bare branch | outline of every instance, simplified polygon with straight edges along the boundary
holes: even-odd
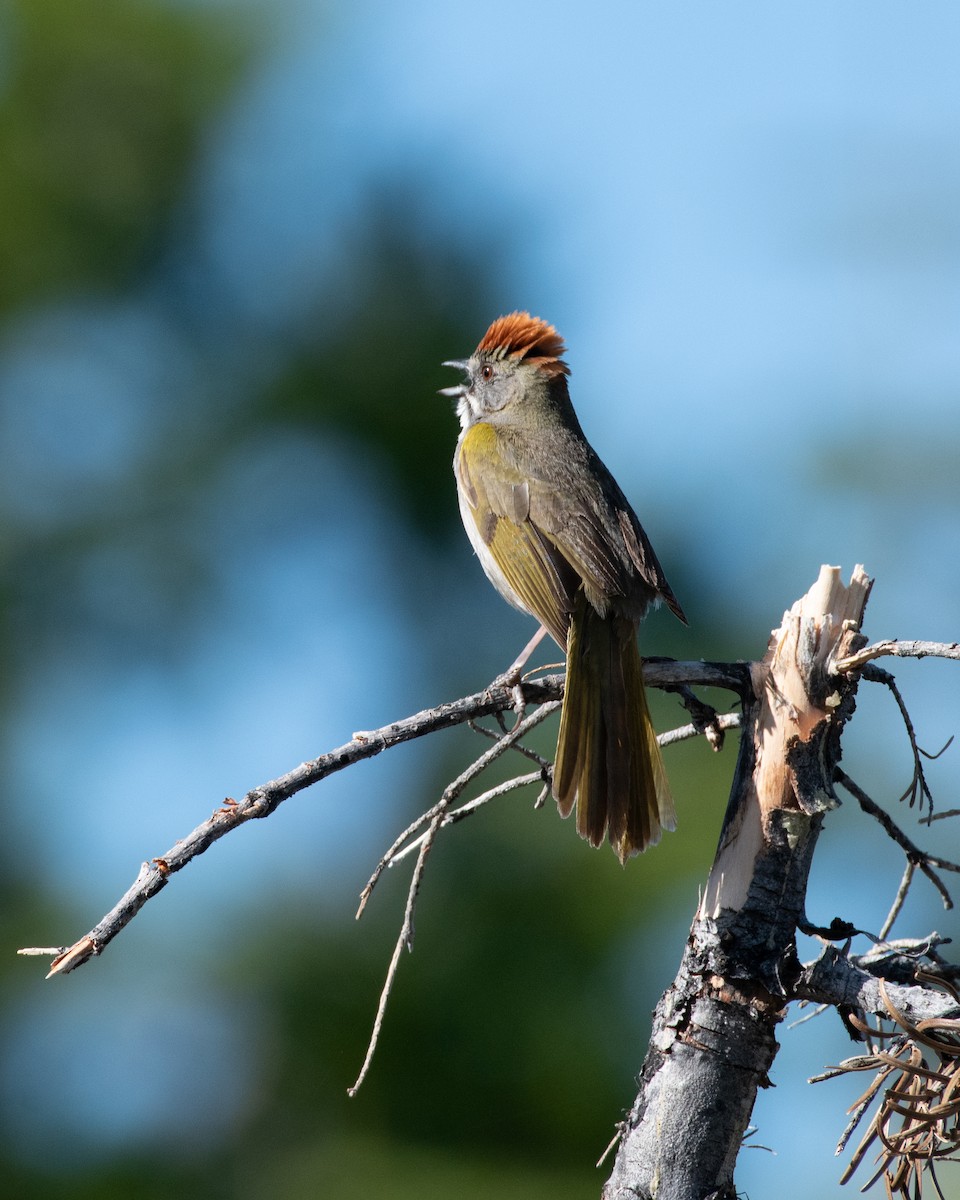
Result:
[[[549,771],[553,764],[528,748],[518,744],[512,747],[541,766],[541,772],[519,777],[499,786],[448,814],[443,825],[454,823],[501,795],[543,778],[543,771]],[[700,736],[709,736],[709,729],[704,729],[698,724],[690,723],[659,734],[657,740],[661,747],[667,747]],[[739,713],[714,714],[709,727],[724,731],[742,728],[742,719]],[[471,722],[470,726],[477,732],[492,739],[497,739],[499,734]],[[394,857],[394,863],[404,857],[418,841],[407,846]]]
[[[380,997],[374,1022],[365,1057],[356,1081],[348,1090],[348,1095],[354,1096],[368,1073],[376,1048],[382,1027],[387,1005],[396,975],[402,950],[412,948],[414,910],[428,856],[443,819],[443,812],[438,812],[434,817],[424,837],[411,880],[401,929],[396,942]]]
[[[509,749],[514,748],[518,740],[559,708],[559,700],[544,705],[501,737],[465,771],[445,789],[440,801],[431,809],[419,817],[401,833],[381,859],[361,894],[361,902],[356,915],[359,919],[382,872],[390,865],[396,854],[409,837],[429,822],[432,830],[434,820],[439,816],[441,825],[451,804],[472,780]]]
[[[361,894],[357,917],[361,916],[381,875],[415,850],[419,850],[402,926],[388,969],[365,1058],[356,1081],[347,1093],[354,1096],[366,1077],[372,1061],[400,960],[400,951],[403,945],[412,950],[413,913],[428,854],[440,829],[461,820],[492,800],[533,782],[543,782],[549,789],[551,765],[522,746],[519,739],[559,707],[559,701],[544,704],[530,716],[518,721],[514,728],[499,735],[470,721],[471,728],[494,741],[494,745],[446,788],[439,803],[421,815],[398,836],[381,858]],[[478,797],[450,812],[450,806],[466,785],[509,749],[519,750],[542,765],[539,772],[512,779],[491,788]],[[662,735],[658,739],[662,745],[716,730],[739,726],[739,714],[728,714],[721,718],[711,708],[709,718]]]
[[[515,746],[522,737],[559,707],[558,700],[543,705],[534,713],[519,722],[446,787],[438,804],[405,831],[381,860],[363,891],[357,915],[359,919],[382,872],[396,860],[395,852],[411,831],[418,828],[429,818],[429,828],[418,838],[419,852],[409,888],[404,917],[385,980],[365,1057],[356,1081],[347,1091],[351,1097],[355,1095],[369,1071],[379,1037],[403,948],[413,951],[414,912],[428,857],[441,827],[445,824],[449,808],[470,782],[507,751]]]
[[[878,805],[841,769],[836,768],[834,779],[856,798],[862,810],[875,818],[881,825],[890,838],[900,846],[909,862],[913,862],[928,877],[940,894],[945,908],[952,909],[953,903],[951,895],[934,868],[960,873],[960,865],[922,850],[903,832],[886,811]]]
[[[538,782],[543,782],[543,772],[535,772],[521,776],[503,782],[489,789],[480,795],[447,813],[443,819],[441,827],[445,827],[456,823],[471,815],[490,802],[514,791]],[[395,853],[387,864],[388,869],[394,867],[420,846],[427,835],[423,833],[405,845]],[[539,805],[549,790],[549,784],[545,784],[535,808]]]
[[[515,709],[518,692],[525,705],[540,705],[562,699],[564,675],[556,674],[523,680],[514,686],[498,681],[476,694],[428,709],[378,729],[356,733],[350,742],[303,764],[272,781],[251,790],[240,801],[229,798],[204,821],[163,854],[143,863],[135,881],[112,909],[88,933],[68,947],[57,948],[47,977],[67,973],[99,954],[125,928],[147,902],[166,886],[171,877],[229,832],[248,821],[270,816],[283,801],[334,773],[399,744],[487,716]],[[683,683],[730,689],[741,695],[749,680],[747,664],[657,661],[645,664],[644,677],[649,686]],[[27,948],[20,953],[35,953],[39,948]]]
[[[890,639],[874,643],[835,661],[832,665],[832,671],[837,674],[856,670],[872,660],[884,656],[909,657],[918,659],[930,656],[952,659],[960,659],[960,643],[943,643],[927,641]]]
[[[916,865],[912,860],[908,859],[905,868],[896,896],[887,917],[880,930],[878,936],[881,941],[885,941],[888,937],[897,918],[901,912],[911,885]]]
[[[419,853],[410,887],[403,923],[388,969],[365,1058],[357,1079],[347,1094],[354,1096],[365,1078],[373,1059],[399,963],[402,946],[412,951],[413,914],[426,863],[426,858],[440,829],[463,819],[494,799],[534,782],[543,782],[549,787],[549,764],[524,748],[518,740],[559,707],[559,701],[545,704],[502,736],[470,722],[475,731],[493,739],[495,744],[445,790],[440,802],[418,818],[402,832],[381,858],[361,895],[357,918],[361,916],[381,875],[415,850]],[[539,772],[506,781],[450,812],[450,805],[468,783],[508,749],[518,750],[544,764]],[[707,732],[704,728],[691,724],[658,737],[661,744],[669,744]],[[739,714],[729,714],[719,718],[714,712],[709,726],[719,728],[732,728],[740,725]],[[428,828],[414,838],[425,823]]]
[[[496,716],[500,727],[500,732],[489,729],[477,722],[472,720],[467,723],[470,729],[482,736],[494,741],[499,740],[503,734],[509,732],[502,714],[497,712]],[[512,748],[525,757],[539,765],[542,771],[549,771],[552,767],[552,762],[521,743],[515,743]]]
[[[718,720],[717,710],[701,700],[687,683],[663,687],[665,691],[679,695],[684,706],[692,717],[692,724],[695,734],[703,734],[714,751],[722,751],[724,739],[724,727]]]
[[[846,1060],[825,1077],[851,1072],[874,1071],[876,1076],[852,1109],[854,1114],[836,1150],[840,1153],[851,1133],[875,1099],[880,1096],[878,1109],[839,1182],[848,1182],[875,1141],[880,1143],[875,1172],[861,1190],[867,1189],[883,1175],[888,1195],[910,1200],[921,1195],[923,1172],[933,1172],[935,1162],[950,1160],[960,1146],[960,1021],[955,1017],[928,1018],[917,1022],[902,1011],[890,987],[881,978],[877,984],[885,1011],[878,1015],[892,1023],[893,1029],[875,1028],[853,1016],[853,1024],[867,1035],[870,1053]],[[947,985],[950,1001],[957,1002],[953,989]]]
[[[497,796],[543,778],[539,773],[507,781],[451,812],[444,811],[466,783],[478,773],[475,763],[470,771],[445,790],[443,800],[434,808],[428,829],[413,841],[404,846],[388,860],[382,860],[375,875],[364,891],[357,917],[361,915],[376,879],[384,866],[391,867],[417,848],[419,852],[408,892],[403,921],[391,958],[363,1063],[356,1081],[348,1090],[348,1095],[354,1097],[369,1072],[380,1035],[403,948],[413,951],[413,924],[416,901],[425,871],[427,857],[440,829],[469,815]]]
[[[715,714],[706,729],[702,728],[698,723],[691,723],[671,730],[659,735],[657,740],[661,747],[669,746],[698,736],[705,735],[715,749],[718,748],[715,739],[711,739],[709,735],[711,730],[717,730],[724,731],[741,727],[742,723],[741,715],[737,713]]]
[[[549,792],[549,778],[545,773],[553,768],[550,762],[520,744],[514,744],[511,748],[520,752],[541,765],[541,770],[513,778],[496,785],[473,799],[450,811],[444,816],[441,827],[452,825],[471,815],[492,801],[529,785],[545,781],[545,787],[537,801],[537,808]],[[406,842],[431,816],[432,810],[422,814],[404,831],[385,854],[382,865],[389,869],[407,857],[420,846],[427,835],[423,833]],[[657,735],[661,747],[668,746],[703,735],[704,731],[691,723]],[[716,714],[715,723],[723,731],[741,727],[740,713]],[[500,735],[470,721],[470,727],[481,734],[499,742]]]
[[[890,981],[890,974],[901,973],[916,977],[918,963],[938,940],[935,935],[918,942],[914,951],[886,950],[882,959],[875,955],[854,958],[832,945],[826,946],[816,960],[805,964],[792,991],[792,997],[849,1011],[858,1011],[886,1018],[888,1011],[880,988],[881,974],[886,978],[887,996],[912,1023],[960,1019],[960,1004],[954,996],[916,983],[895,983]],[[873,963],[871,971],[863,968],[868,961]],[[898,959],[902,959],[903,972],[899,972]]]
[[[934,760],[944,753],[953,741],[952,736],[938,753],[932,754],[924,751],[919,745],[911,717],[899,689],[893,676],[887,671],[869,664],[863,671],[863,678],[873,682],[880,682],[890,690],[899,709],[908,737],[914,761],[914,769],[911,782],[900,797],[900,801],[908,800],[911,808],[917,803],[922,807],[925,800],[928,808],[927,821],[933,818],[933,797],[927,782],[922,759]]]

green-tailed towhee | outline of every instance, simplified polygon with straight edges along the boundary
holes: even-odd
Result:
[[[508,602],[537,618],[567,654],[567,673],[552,787],[563,817],[577,807],[577,831],[596,847],[606,835],[621,861],[659,840],[661,829],[673,829],[676,815],[645,696],[636,630],[650,604],[664,600],[677,617],[686,622],[646,534],[615,480],[585,439],[569,397],[563,341],[551,324],[517,311],[494,321],[469,359],[443,364],[465,371],[465,382],[442,392],[457,399],[461,430],[454,461],[461,514],[466,531],[489,579]]]

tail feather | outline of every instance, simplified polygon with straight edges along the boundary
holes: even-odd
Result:
[[[664,766],[648,709],[634,622],[624,617],[598,615],[581,591],[572,617],[567,646],[567,678],[554,773],[554,792],[562,816],[568,816],[576,804],[578,833],[596,847],[607,836],[621,862],[658,841],[662,830],[675,828],[675,813]]]

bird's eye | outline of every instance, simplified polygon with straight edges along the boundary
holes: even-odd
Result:
[[[480,373],[481,377],[484,381],[488,381],[492,379],[494,375],[494,371],[491,365],[487,364],[482,367]]]

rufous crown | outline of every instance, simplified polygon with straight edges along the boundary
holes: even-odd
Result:
[[[550,378],[560,375],[569,375],[569,368],[562,358],[565,348],[563,340],[553,326],[527,312],[518,311],[500,317],[491,324],[478,346],[476,353],[497,358],[513,358],[535,366]]]

